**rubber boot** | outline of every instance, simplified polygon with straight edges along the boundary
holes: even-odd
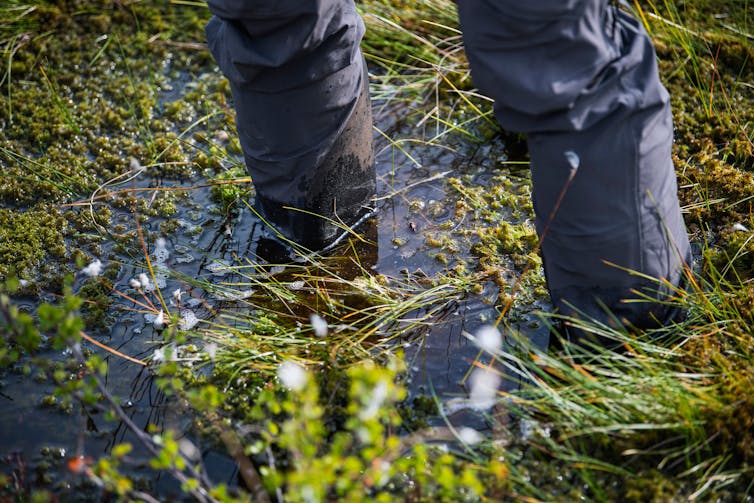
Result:
[[[312,252],[322,252],[330,248],[355,227],[368,218],[373,211],[369,204],[375,192],[376,181],[372,140],[372,117],[368,86],[368,77],[365,70],[362,93],[344,127],[320,162],[311,171],[305,182],[303,203],[295,206],[270,199],[257,192],[254,206],[265,222],[273,228],[273,233],[285,241]]]

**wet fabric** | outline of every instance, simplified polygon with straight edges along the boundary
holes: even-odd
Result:
[[[624,302],[637,296],[631,290],[640,290],[662,298],[669,290],[658,282],[626,272],[630,270],[678,285],[684,261],[689,259],[689,244],[677,197],[677,185],[671,157],[672,127],[668,94],[659,81],[654,50],[643,28],[631,16],[610,6],[606,0],[546,0],[526,3],[509,0],[460,0],[458,10],[474,83],[494,100],[496,117],[504,128],[528,134],[537,229],[541,235],[553,215],[542,245],[545,274],[553,302],[561,314],[572,315],[579,312],[602,321],[622,318],[639,327],[655,326],[669,315],[660,304]],[[555,207],[576,161],[578,169],[559,206]]]
[[[459,0],[458,5],[466,50],[476,86],[495,101],[495,114],[504,129],[528,134],[537,229],[541,235],[547,227],[542,249],[546,278],[554,305],[563,314],[580,312],[603,321],[611,318],[606,311],[640,327],[664,321],[668,314],[661,305],[625,303],[634,289],[650,291],[662,298],[658,283],[630,273],[626,269],[679,284],[682,262],[689,257],[689,245],[678,203],[675,175],[671,159],[672,129],[668,94],[659,81],[654,51],[647,35],[633,18],[612,8],[606,0],[540,0],[532,3],[509,0]],[[241,143],[259,195],[284,204],[304,200],[307,186],[322,175],[311,168],[326,156],[356,104],[363,81],[358,44],[364,29],[351,1],[271,1],[209,0],[210,9],[216,16],[207,27],[208,41],[219,66],[231,82]],[[559,206],[555,208],[573,167],[579,166]]]
[[[271,203],[304,207],[308,189],[314,179],[321,175],[317,170],[354,110],[364,86],[365,68],[359,45],[364,32],[364,25],[352,2],[303,0],[209,0],[208,5],[214,16],[205,28],[209,46],[218,65],[230,82],[236,111],[236,124],[246,163],[257,191]]]

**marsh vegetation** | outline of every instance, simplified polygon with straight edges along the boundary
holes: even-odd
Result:
[[[683,323],[641,334],[578,320],[567,320],[615,341],[622,351],[570,346],[548,352],[549,313],[534,228],[524,140],[497,128],[489,101],[473,89],[451,0],[366,1],[359,4],[368,27],[363,46],[369,63],[377,145],[379,217],[360,235],[353,235],[332,255],[283,264],[258,263],[248,256],[251,186],[240,157],[230,93],[204,45],[203,25],[210,15],[202,1],[7,0],[0,7],[0,304],[1,498],[29,501],[194,499],[201,501],[484,501],[511,500],[740,501],[752,498],[754,447],[754,233],[752,7],[747,1],[634,2],[631,7],[655,40],[663,78],[672,95],[676,128],[674,154],[684,214],[697,255],[687,272],[688,286],[669,300],[690,313]]]

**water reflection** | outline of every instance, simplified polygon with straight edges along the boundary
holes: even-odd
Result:
[[[433,233],[441,231],[458,237],[457,257],[474,263],[470,250],[475,242],[460,231],[476,222],[454,219],[455,196],[448,194],[447,178],[466,173],[475,184],[489,184],[504,146],[493,141],[465,152],[442,146],[426,145],[411,147],[411,160],[385,144],[378,154],[378,216],[361,229],[362,239],[354,239],[334,261],[339,277],[351,281],[363,275],[364,271],[417,282],[446,273],[457,263],[453,256],[440,259],[438,252],[426,243]],[[284,269],[274,270],[275,265],[256,260],[251,239],[255,220],[247,207],[224,216],[196,210],[213,207],[208,190],[191,191],[191,203],[179,212],[177,230],[160,245],[153,240],[148,243],[152,257],[165,273],[160,286],[176,310],[189,310],[196,320],[213,320],[219,312],[248,311],[250,307],[238,301],[251,294],[253,288],[243,282],[260,266],[266,274],[285,275]],[[75,407],[69,412],[39,406],[43,397],[53,392],[53,385],[35,380],[20,367],[4,376],[0,391],[0,444],[4,453],[22,452],[27,461],[36,457],[49,445],[68,453],[75,452],[97,457],[123,442],[138,443],[124,423],[109,421],[95,408]],[[495,321],[498,311],[494,308],[499,288],[491,279],[480,286],[482,294],[460,297],[433,314],[433,323],[421,325],[397,343],[405,353],[410,373],[406,380],[412,397],[422,394],[436,395],[442,403],[469,396],[467,377],[474,362],[487,365],[490,361],[464,333],[476,333],[481,326]],[[190,421],[179,404],[158,390],[151,370],[106,354],[108,369],[106,384],[130,418],[142,431],[158,431],[166,427],[181,432],[190,432]],[[156,313],[126,298],[117,297],[110,311],[114,319],[108,330],[90,334],[109,346],[134,357],[148,361],[165,343],[151,316]],[[540,299],[522,310],[510,327],[539,347],[547,346],[548,331],[544,324],[537,323],[536,310],[548,308]],[[233,463],[193,438],[215,480],[232,480]],[[133,299],[142,300],[130,281],[144,271],[143,260],[136,257],[124,263],[113,286]],[[485,428],[484,418],[460,406],[453,411],[453,422]],[[143,468],[137,475],[160,486],[167,494],[178,487]],[[160,218],[144,224],[150,234],[159,235]],[[114,220],[129,224],[134,220],[129,211],[117,213]],[[519,385],[513,375],[501,384],[508,391]],[[21,461],[17,454],[7,459],[6,472]],[[148,454],[137,449],[131,457],[145,460]],[[518,272],[512,267],[502,273],[514,278]],[[69,475],[64,472],[55,475],[63,483]],[[139,184],[145,188],[155,181],[140,180]],[[310,313],[301,311],[295,314],[305,320]],[[47,353],[50,359],[61,359],[61,354]],[[506,215],[514,213],[509,207],[500,209]],[[172,301],[170,292],[180,292]]]

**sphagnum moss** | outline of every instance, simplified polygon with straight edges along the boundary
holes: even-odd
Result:
[[[201,174],[192,161],[198,148],[182,138],[192,128],[221,129],[222,113],[202,120],[208,95],[218,101],[218,110],[224,110],[227,91],[213,68],[208,51],[201,49],[203,26],[209,15],[206,9],[175,7],[166,2],[128,6],[106,2],[69,3],[33,2],[26,6],[16,2],[6,8],[24,14],[21,18],[3,16],[0,25],[0,49],[9,65],[0,85],[0,157],[3,173],[0,188],[0,208],[23,212],[30,208],[59,217],[45,220],[44,243],[32,242],[31,234],[18,234],[12,246],[20,253],[4,254],[0,260],[0,277],[12,268],[24,273],[35,287],[45,289],[57,282],[34,266],[46,253],[66,268],[75,266],[70,260],[86,244],[67,234],[68,217],[79,211],[61,213],[61,205],[81,200],[130,169],[131,157],[147,167],[144,175],[158,180],[191,178]],[[172,94],[171,102],[162,102],[174,86],[183,86],[190,82],[189,74],[209,76],[198,80],[192,93]],[[201,166],[219,168],[221,163],[204,160]],[[172,211],[161,199],[157,206],[163,213]],[[32,219],[25,217],[24,223],[28,229]],[[68,253],[59,253],[63,241]],[[8,217],[2,224],[15,225]],[[106,218],[96,224],[107,226]]]

